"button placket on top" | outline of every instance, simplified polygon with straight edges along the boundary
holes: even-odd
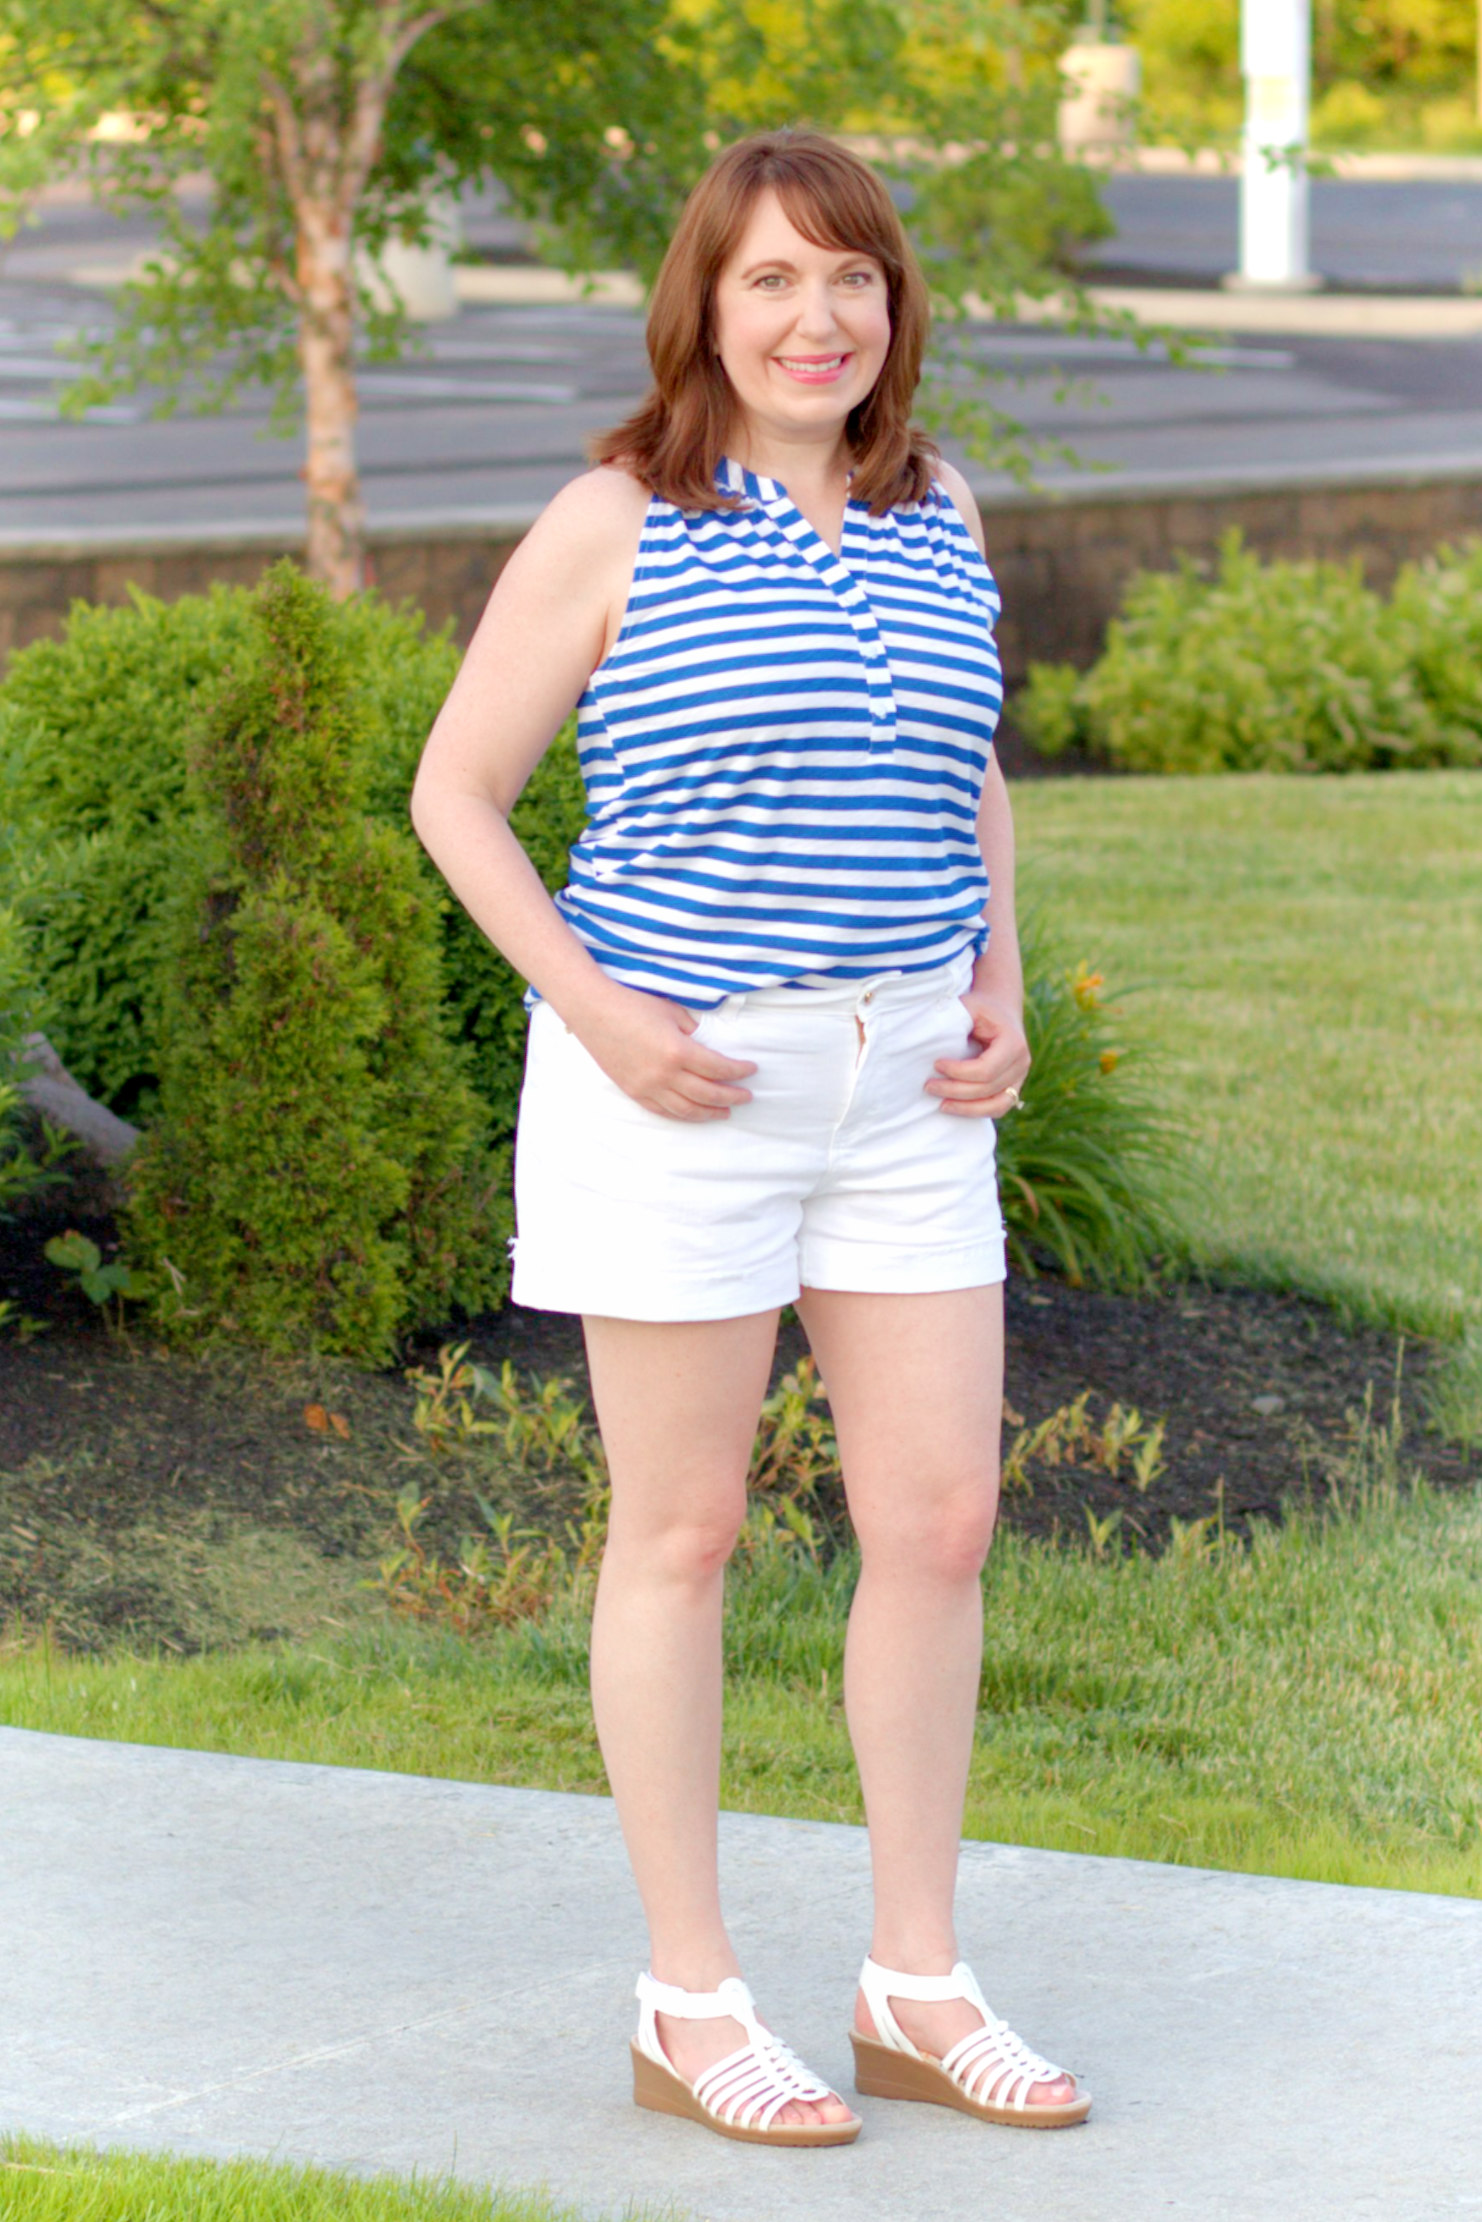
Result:
[[[852,502],[846,501],[840,555],[836,555],[777,482],[740,469],[727,457],[725,474],[728,490],[745,493],[757,507],[773,534],[791,546],[830,587],[849,621],[864,664],[870,719],[868,752],[883,753],[893,749],[897,736],[897,709],[885,643],[862,583],[841,559],[854,522]]]

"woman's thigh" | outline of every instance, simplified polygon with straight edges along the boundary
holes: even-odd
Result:
[[[708,1321],[652,1322],[588,1315],[583,1320],[594,1402],[613,1483],[611,1533],[616,1541],[633,1543],[680,1528],[736,1526],[744,1515],[746,1480],[775,1347],[778,1313],[776,1308],[739,1318]]]
[[[1003,1368],[1003,1285],[919,1294],[874,1294],[804,1289],[798,1307],[823,1377],[837,1431],[850,1512],[863,1547],[899,1551],[908,1560],[925,1551],[970,1557],[989,1540],[997,1504]]]

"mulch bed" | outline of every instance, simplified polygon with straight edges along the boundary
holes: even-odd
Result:
[[[73,1281],[43,1259],[43,1241],[62,1224],[78,1225],[111,1255],[110,1221],[52,1210],[0,1227],[0,1295],[47,1326],[28,1340],[0,1334],[0,1476],[12,1516],[65,1518],[103,1533],[204,1508],[298,1532],[328,1556],[365,1553],[385,1528],[389,1503],[408,1468],[413,1393],[401,1370],[369,1374],[335,1361],[271,1364],[237,1352],[197,1362],[162,1352],[137,1333],[111,1336]],[[1085,1462],[1034,1467],[1032,1491],[1006,1495],[1004,1521],[1033,1534],[1084,1540],[1091,1514],[1123,1513],[1121,1542],[1160,1546],[1174,1518],[1187,1522],[1219,1510],[1230,1527],[1279,1516],[1290,1496],[1326,1490],[1332,1463],[1349,1449],[1367,1401],[1375,1423],[1388,1424],[1397,1395],[1405,1430],[1404,1459],[1440,1487],[1475,1481],[1482,1461],[1427,1430],[1425,1384],[1436,1353],[1378,1328],[1348,1329],[1325,1307],[1293,1295],[1186,1283],[1136,1297],[1077,1289],[1049,1276],[1009,1283],[1007,1399],[1027,1427],[1090,1390],[1089,1414],[1100,1421],[1114,1402],[1166,1423],[1164,1471],[1145,1493]],[[441,1340],[466,1341],[479,1362],[568,1377],[584,1396],[587,1383],[578,1321],[512,1308],[417,1341],[406,1362],[428,1364]],[[347,1437],[310,1432],[304,1407],[317,1401],[344,1415]],[[779,1373],[806,1350],[801,1329],[788,1317],[779,1340]]]
[[[1433,1346],[1374,1328],[1345,1329],[1328,1308],[1300,1297],[1247,1288],[1184,1283],[1151,1295],[1120,1295],[1079,1288],[1049,1276],[1011,1279],[1007,1292],[1005,1453],[1019,1434],[1090,1390],[1089,1415],[1103,1422],[1111,1405],[1135,1406],[1147,1421],[1164,1420],[1165,1472],[1143,1493],[1087,1463],[1033,1466],[1033,1494],[1005,1493],[1002,1521],[1033,1535],[1085,1540],[1087,1505],[1098,1519],[1120,1509],[1125,1529],[1155,1548],[1166,1539],[1172,1517],[1186,1522],[1212,1514],[1241,1531],[1254,1519],[1280,1519],[1287,1499],[1327,1494],[1332,1467],[1348,1454],[1367,1411],[1372,1426],[1390,1426],[1397,1394],[1404,1441],[1400,1460],[1438,1486],[1463,1486],[1482,1476],[1482,1459],[1428,1429],[1426,1381],[1437,1354]],[[508,1355],[523,1370],[558,1371],[585,1385],[581,1337],[577,1321],[513,1309],[473,1333],[473,1355],[488,1364]],[[785,1320],[779,1339],[779,1372],[808,1349],[800,1327]]]

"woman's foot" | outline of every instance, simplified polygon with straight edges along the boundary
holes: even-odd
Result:
[[[893,1995],[889,1999],[890,2010],[902,2031],[921,2052],[940,2061],[954,2045],[984,2025],[984,2017],[968,1998],[959,1998],[941,2002],[923,2002]],[[1079,2091],[1074,2079],[1064,2074],[1054,2081],[1034,2084],[1026,2094],[1025,2104],[1032,2107],[1067,2105],[1075,2100]],[[862,1987],[856,1997],[855,2026],[862,2036],[876,2038],[880,2036]]]
[[[660,2012],[656,2016],[656,2029],[662,2049],[673,2068],[691,2087],[706,2070],[747,2043],[747,2033],[741,2023],[732,2018],[692,2020]],[[814,2102],[790,2100],[776,2117],[778,2123],[793,2126],[836,2124],[852,2120],[854,2111],[832,2091],[826,2099]]]

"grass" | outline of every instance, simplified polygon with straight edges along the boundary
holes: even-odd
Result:
[[[1200,1263],[1232,1278],[1316,1292],[1357,1314],[1441,1337],[1482,1336],[1482,773],[1429,771],[1322,779],[1268,776],[1024,782],[1014,796],[1028,887],[1050,923],[1114,985],[1142,983],[1132,1008],[1162,1053],[1161,1091],[1192,1131],[1205,1173],[1179,1205]],[[1482,1349],[1475,1349],[1468,1374],[1453,1381],[1453,1421],[1482,1428]]]
[[[1357,1445],[1346,1492],[1325,1510],[1259,1529],[1247,1547],[1193,1522],[1160,1558],[1053,1548],[1006,1533],[995,1547],[986,1587],[987,1658],[966,1833],[990,1839],[1307,1878],[1482,1895],[1482,1772],[1475,1725],[1482,1712],[1482,1495],[1434,1495],[1398,1480],[1392,1438],[1374,1429]],[[586,1792],[606,1787],[589,1720],[585,1616],[560,1604],[547,1618],[470,1641],[375,1614],[311,1648],[256,1647],[181,1660],[156,1657],[67,1658],[30,1639],[0,1655],[0,1718],[40,1730]],[[777,1535],[732,1580],[723,1802],[739,1809],[854,1822],[862,1816],[840,1699],[844,1620],[855,1567],[846,1554],[826,1568]]]
[[[246,2160],[224,2162],[65,2147],[18,2136],[0,2138],[0,2213],[7,2222],[578,2222],[573,2209],[556,2206],[540,2193],[494,2191],[442,2182],[352,2176],[316,2168]]]

